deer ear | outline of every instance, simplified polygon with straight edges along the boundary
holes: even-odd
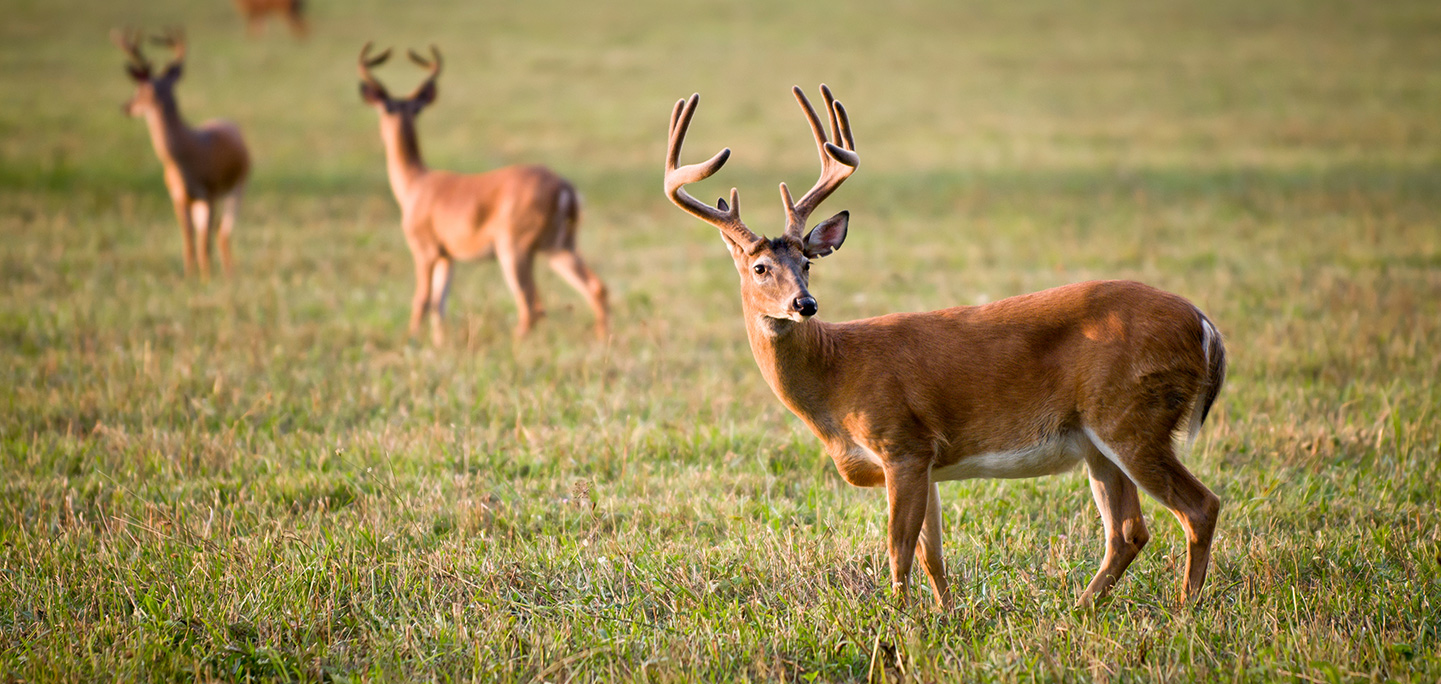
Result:
[[[437,94],[437,88],[433,79],[423,84],[415,93],[411,99],[423,106],[428,106],[436,100]]]
[[[732,240],[732,238],[722,231],[719,234],[723,242],[729,251],[732,253],[733,257],[739,259],[741,255],[746,254],[746,248]]]
[[[183,73],[183,65],[179,61],[168,66],[162,76],[162,78],[173,81],[179,79]]]
[[[369,104],[374,105],[383,103],[388,97],[383,89],[371,83],[363,81],[360,84],[360,94],[363,101]]]
[[[849,212],[843,211],[824,221],[811,230],[804,239],[804,254],[809,258],[819,258],[830,254],[840,248],[847,235]]]

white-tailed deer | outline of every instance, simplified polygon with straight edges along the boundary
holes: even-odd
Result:
[[[234,0],[235,5],[246,21],[248,34],[252,37],[259,35],[264,27],[264,23],[268,15],[275,14],[282,15],[289,25],[294,36],[303,38],[308,32],[308,25],[304,16],[305,0]]]
[[[361,97],[378,112],[390,183],[402,213],[402,228],[415,263],[416,285],[409,328],[412,336],[418,332],[427,311],[431,314],[433,343],[443,343],[443,318],[453,261],[495,256],[519,311],[515,337],[525,336],[541,313],[533,276],[535,255],[545,254],[552,269],[587,299],[596,317],[596,336],[605,339],[608,323],[605,285],[586,265],[576,249],[581,198],[569,182],[544,166],[507,166],[487,173],[466,175],[428,169],[422,160],[415,125],[416,116],[435,100],[442,56],[434,46],[429,60],[410,50],[410,59],[430,72],[409,98],[393,98],[370,71],[390,57],[390,49],[371,58],[371,43],[365,44],[359,59]]]
[[[111,38],[128,56],[127,72],[136,85],[135,95],[122,107],[128,115],[145,117],[154,149],[164,168],[164,178],[183,234],[185,274],[189,275],[196,269],[198,236],[200,243],[198,263],[201,277],[209,277],[212,229],[217,203],[221,204],[222,213],[218,230],[222,263],[227,276],[234,272],[230,240],[239,204],[250,169],[249,154],[238,127],[229,121],[213,120],[192,128],[182,118],[175,95],[175,87],[182,74],[186,45],[182,32],[173,29],[152,40],[171,49],[175,56],[157,75],[142,52],[142,33],[116,29]]]
[[[819,437],[844,479],[855,486],[885,488],[889,504],[888,547],[893,586],[904,603],[912,561],[918,556],[938,603],[951,605],[941,548],[939,481],[975,478],[1020,478],[1067,472],[1084,461],[1106,534],[1106,551],[1100,569],[1078,599],[1082,605],[1106,594],[1149,539],[1136,488],[1142,489],[1176,514],[1187,536],[1188,552],[1181,601],[1195,600],[1205,579],[1220,501],[1178,461],[1173,440],[1184,425],[1193,441],[1224,381],[1225,357],[1221,336],[1206,317],[1186,299],[1135,282],[1104,281],[1075,284],[977,306],[963,306],[922,313],[899,313],[838,324],[814,319],[818,306],[808,289],[809,262],[838,250],[847,235],[848,212],[841,212],[803,234],[810,213],[854,171],[859,161],[845,108],[822,86],[833,142],[800,88],[793,89],[814,135],[823,166],[819,182],[797,202],[779,185],[788,220],[781,238],[766,239],[751,232],[740,219],[737,191],[714,207],[695,200],[683,187],[715,174],[729,158],[728,147],[704,163],[679,166],[682,144],[699,98],[678,101],[671,115],[664,185],[671,202],[719,229],[741,279],[741,301],[750,345],[761,372],[777,397]]]

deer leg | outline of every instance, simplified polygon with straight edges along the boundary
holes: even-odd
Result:
[[[939,495],[937,483],[931,482],[924,520],[919,533],[919,546],[917,555],[928,578],[932,592],[938,605],[944,609],[948,609],[953,606],[946,576],[946,571],[941,546],[942,521]]]
[[[602,341],[606,338],[608,331],[607,289],[603,282],[588,268],[578,253],[572,250],[564,250],[551,253],[548,258],[552,269],[574,289],[587,299],[596,317],[596,337]]]
[[[1187,564],[1182,586],[1181,604],[1197,600],[1207,573],[1213,536],[1220,509],[1219,499],[1186,469],[1175,455],[1170,429],[1155,432],[1156,438],[1146,439],[1102,441],[1092,438],[1099,450],[1122,470],[1141,489],[1167,507],[1180,522],[1188,542]]]
[[[195,262],[195,239],[193,221],[190,210],[190,202],[188,198],[182,197],[174,197],[173,203],[182,234],[183,240],[183,255],[184,273],[187,278],[191,276],[196,269]]]
[[[513,334],[517,339],[525,336],[530,330],[534,322],[539,316],[536,304],[536,297],[533,273],[533,253],[527,250],[511,247],[497,254],[506,282],[514,297],[518,312],[518,321]]]
[[[1106,549],[1100,568],[1077,602],[1077,606],[1085,606],[1107,595],[1118,580],[1149,540],[1149,534],[1145,525],[1135,484],[1114,464],[1098,451],[1093,448],[1086,458],[1093,497],[1101,515],[1106,541]]]
[[[437,258],[433,256],[415,253],[416,287],[412,302],[412,309],[408,331],[409,336],[413,338],[418,334],[430,299],[430,291],[432,283],[432,271]]]
[[[452,261],[449,257],[441,256],[435,261],[431,275],[431,284],[428,303],[430,311],[432,334],[432,343],[438,347],[444,345],[445,337],[443,320],[452,270]]]
[[[232,277],[234,272],[233,260],[230,240],[243,191],[238,188],[224,198],[222,209],[222,214],[218,229],[218,237],[220,256],[226,277]]]
[[[287,17],[293,37],[304,38],[308,33],[308,26],[303,14],[302,6],[299,0],[293,0],[287,12]]]
[[[211,215],[212,215],[210,199],[192,201],[191,210],[194,230],[197,238],[197,252],[199,267],[202,279],[208,280],[210,276],[210,258],[212,250]]]
[[[929,464],[889,464],[885,466],[885,474],[889,513],[888,528],[888,548],[892,579],[892,588],[900,604],[904,606],[908,601],[909,574],[916,555],[918,541],[926,520],[930,497]]]

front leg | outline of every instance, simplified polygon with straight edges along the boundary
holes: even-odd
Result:
[[[889,510],[888,531],[888,547],[893,589],[901,605],[906,606],[910,570],[916,555],[917,543],[926,520],[932,486],[929,477],[929,462],[903,463],[889,462],[883,458],[885,479]],[[939,527],[937,523],[934,551],[939,556]],[[928,572],[935,569],[929,558],[925,561]],[[939,510],[938,503],[936,507],[938,518]]]
[[[443,320],[453,263],[452,259],[446,256],[441,256],[436,259],[432,268],[429,305],[433,346],[440,347],[444,345],[445,339],[444,325]]]
[[[210,276],[210,257],[212,249],[212,235],[210,230],[212,219],[212,204],[210,199],[195,199],[190,206],[194,230],[197,240],[196,248],[200,273],[203,280],[208,280]]]
[[[412,302],[412,310],[408,330],[409,336],[413,338],[419,333],[431,297],[432,275],[437,259],[433,256],[416,249],[413,253],[416,273],[416,287]]]
[[[943,555],[941,549],[942,529],[941,510],[937,483],[932,482],[929,487],[924,523],[920,531],[918,556],[923,569],[926,573],[937,604],[945,610],[953,606],[947,579]]]
[[[172,193],[172,201],[183,238],[183,262],[184,274],[187,278],[193,275],[196,269],[196,255],[195,232],[191,211],[191,201],[189,197],[183,194]]]
[[[514,338],[518,340],[526,336],[535,322],[542,314],[538,307],[533,274],[533,259],[534,255],[529,246],[521,246],[510,244],[498,244],[496,255],[507,285],[514,297],[518,313],[518,321],[514,331]]]

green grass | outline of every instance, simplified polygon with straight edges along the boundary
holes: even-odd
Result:
[[[197,680],[762,681],[967,680],[1436,681],[1441,675],[1441,183],[1441,6],[1433,2],[1005,2],[805,3],[525,2],[314,0],[312,40],[296,44],[279,27],[249,42],[228,2],[19,0],[0,24],[0,593],[0,681]],[[1228,336],[1231,378],[1189,465],[1224,501],[1213,567],[1200,607],[1174,607],[1184,543],[1174,520],[1148,500],[1153,541],[1102,607],[1070,608],[1102,555],[1101,529],[1082,472],[1039,480],[948,483],[942,489],[957,608],[940,614],[919,589],[912,612],[898,611],[887,590],[882,494],[846,486],[808,432],[768,392],[745,344],[732,268],[713,231],[666,203],[659,187],[666,117],[675,98],[703,93],[686,159],[733,147],[731,165],[701,189],[712,197],[737,184],[753,229],[778,232],[777,181],[808,188],[817,170],[812,145],[787,88],[829,82],[852,112],[863,167],[827,205],[852,210],[851,241],[817,267],[813,288],[828,321],[978,302],[1090,278],[1138,278],[1195,300]],[[403,339],[412,279],[373,116],[356,95],[355,56],[366,38],[403,47],[439,43],[447,58],[437,105],[421,119],[422,144],[432,166],[468,171],[537,160],[574,179],[588,201],[581,248],[613,291],[614,340],[593,344],[584,303],[547,272],[539,284],[551,314],[524,345],[509,341],[515,313],[494,264],[462,265],[452,297],[450,345],[438,350]],[[204,285],[180,277],[180,242],[143,126],[117,111],[130,91],[108,28],[184,22],[192,45],[180,102],[192,122],[222,114],[244,127],[258,165],[236,232],[239,277]],[[421,71],[401,62],[378,71],[399,92],[416,83]]]

